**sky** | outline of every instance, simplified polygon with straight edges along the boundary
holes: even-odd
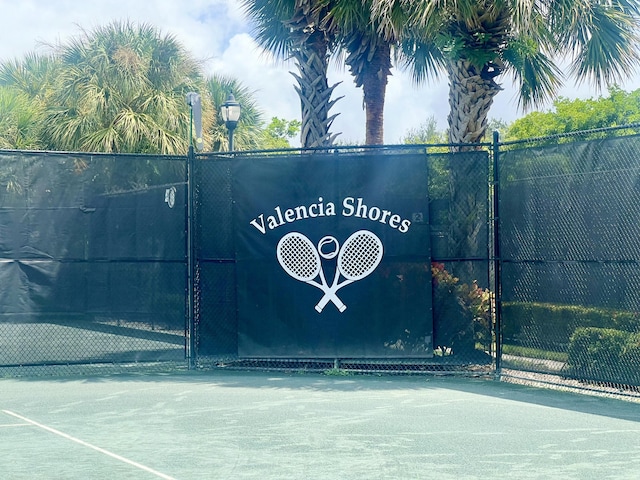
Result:
[[[63,42],[85,30],[89,30],[116,20],[151,24],[165,34],[172,34],[197,58],[204,61],[205,74],[226,75],[237,79],[254,92],[254,97],[266,120],[276,117],[289,120],[300,119],[300,104],[290,72],[296,70],[292,62],[276,61],[259,48],[251,35],[251,27],[240,7],[239,0],[0,0],[0,62],[19,58],[29,52],[46,52],[47,45]],[[415,85],[409,73],[394,68],[387,88],[385,108],[385,144],[400,143],[410,130],[416,129],[431,117],[435,117],[441,130],[446,129],[448,110],[448,88],[446,78],[420,86]],[[347,68],[332,61],[329,74],[329,85],[337,84],[333,98],[342,97],[330,112],[339,114],[332,127],[332,133],[341,133],[337,140],[347,143],[364,144],[365,124],[361,89],[356,88]],[[509,78],[503,78],[500,82],[505,89],[496,96],[489,118],[510,122],[524,115],[517,107],[515,91]],[[572,98],[598,97],[601,93],[588,85],[579,85],[569,82],[559,94],[565,97]],[[625,91],[640,88],[640,76],[635,76],[620,85]]]

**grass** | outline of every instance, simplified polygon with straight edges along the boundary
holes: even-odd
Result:
[[[513,345],[502,345],[502,353],[504,354],[522,357],[547,360],[551,360],[561,362],[567,362],[568,358],[568,354],[565,352],[550,351],[528,347],[517,346]]]

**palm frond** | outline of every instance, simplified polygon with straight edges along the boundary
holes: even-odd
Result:
[[[290,29],[286,24],[293,16],[295,12],[295,0],[242,0],[242,8],[245,14],[251,20],[253,35],[258,43],[279,58],[287,58],[292,47],[292,40],[290,36]]]
[[[622,10],[608,7],[598,3],[593,3],[589,17],[589,22],[585,21],[580,28],[576,30],[574,37],[570,40],[576,53],[572,66],[571,72],[579,79],[590,81],[600,89],[605,85],[609,85],[627,78],[637,67],[640,56],[638,50],[639,38],[637,32],[638,23],[631,21],[630,17],[624,14]]]
[[[207,79],[206,84],[207,92],[211,100],[215,112],[219,112],[229,93],[233,93],[236,100],[240,104],[242,109],[237,128],[234,134],[236,149],[241,150],[249,150],[258,148],[262,134],[263,114],[258,107],[255,98],[255,93],[236,79],[215,74]],[[214,150],[227,150],[227,144],[228,132],[221,118],[218,116],[207,133],[211,138],[211,143]]]
[[[418,41],[410,39],[406,39],[399,43],[399,47],[395,53],[396,63],[410,70],[412,74],[413,80],[416,84],[421,84],[427,81],[437,79],[444,71],[444,60],[441,49],[434,42]]]
[[[517,98],[518,106],[527,109],[533,106],[540,106],[545,102],[556,95],[561,86],[563,77],[561,71],[549,57],[541,50],[539,45],[529,38],[513,38],[510,43],[510,48],[505,51],[503,55],[508,68],[519,87],[519,94]]]
[[[55,89],[48,102],[46,137],[54,149],[118,152],[172,153],[187,152],[189,113],[184,96],[189,91],[204,90],[202,77],[197,63],[172,35],[164,35],[156,28],[147,24],[134,24],[130,22],[113,22],[90,31],[82,30],[80,34],[57,46],[56,53],[62,67],[55,81]]]

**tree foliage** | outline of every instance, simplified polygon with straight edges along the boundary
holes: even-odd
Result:
[[[38,149],[42,148],[40,141],[40,131],[42,127],[43,110],[37,102],[32,102],[28,95],[13,86],[0,86],[0,149]]]
[[[446,132],[439,130],[436,117],[432,115],[427,118],[419,127],[408,130],[400,143],[407,144],[414,144],[418,145],[422,144],[426,145],[431,144],[447,143]]]
[[[127,22],[116,22],[87,31],[55,47],[61,66],[46,113],[46,140],[50,146],[58,149],[122,153],[127,152],[177,154],[187,150],[189,113],[185,100],[186,92],[202,90],[202,78],[198,64],[173,36],[164,34],[148,24],[137,25]]]
[[[514,121],[508,128],[504,137],[508,140],[515,140],[539,137],[588,130],[620,126],[640,122],[640,89],[632,92],[627,92],[615,86],[610,88],[608,96],[584,99],[570,99],[561,97],[554,101],[552,109],[542,112],[536,111]]]
[[[234,134],[234,149],[239,150],[252,150],[261,148],[263,116],[254,98],[255,93],[250,90],[235,78],[217,75],[213,75],[206,80],[206,93],[211,102],[211,107],[216,114],[215,120],[209,123],[209,127],[206,131],[213,151],[226,151],[228,147],[228,137],[229,133],[221,117],[218,113],[231,92],[242,108],[240,118]]]
[[[384,30],[394,32],[402,41],[404,59],[418,81],[445,76],[449,79],[449,138],[452,143],[473,143],[481,141],[487,129],[487,116],[494,98],[502,89],[498,79],[504,75],[510,75],[519,87],[518,104],[525,108],[541,105],[556,94],[565,77],[556,61],[570,61],[569,74],[580,80],[587,80],[600,87],[626,77],[638,64],[638,26],[640,7],[636,0],[573,0],[569,1],[493,0],[427,0],[412,2],[401,0],[375,0],[374,12]]]
[[[263,131],[263,136],[262,143],[260,148],[265,149],[286,149],[292,147],[289,139],[293,139],[300,131],[301,122],[297,120],[288,120],[276,117],[272,117],[271,122],[267,125]]]
[[[262,118],[252,92],[236,80],[217,76],[205,78],[201,66],[172,35],[164,35],[152,25],[114,22],[88,31],[82,29],[80,34],[56,45],[46,55],[30,53],[21,58],[4,62],[0,66],[0,148],[111,152],[183,154],[188,150],[190,114],[185,95],[192,90],[201,94],[205,150],[227,149],[227,130],[216,112],[232,90],[244,109],[235,136],[237,149],[254,149],[260,147]]]

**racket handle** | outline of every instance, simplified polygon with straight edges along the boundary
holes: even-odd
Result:
[[[332,301],[341,313],[347,308],[340,299],[336,296],[334,292],[327,292],[318,303],[315,308],[318,313],[321,313],[329,301]]]

